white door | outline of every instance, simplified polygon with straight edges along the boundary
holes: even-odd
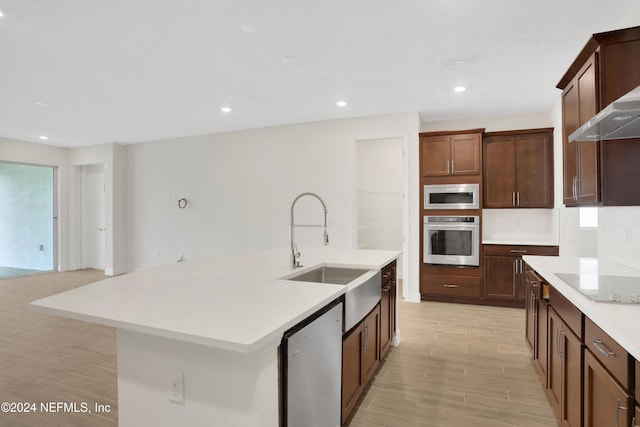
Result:
[[[106,265],[105,257],[106,249],[106,214],[105,210],[106,204],[105,199],[106,195],[105,186],[105,166],[101,164],[99,165],[90,165],[82,166],[81,171],[80,200],[81,198],[81,242],[82,264],[83,268],[91,268],[104,270]]]
[[[386,139],[362,140],[357,141],[357,187],[358,191],[357,200],[357,247],[363,249],[370,249],[403,250],[403,141],[400,137]],[[402,264],[402,257],[399,257],[397,270],[399,274],[403,271]]]

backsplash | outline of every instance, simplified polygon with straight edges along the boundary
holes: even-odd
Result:
[[[612,207],[600,208],[599,213],[601,218],[599,222],[600,228],[599,239],[600,243],[600,255],[611,260],[640,270],[640,207],[634,206],[632,207]]]
[[[489,243],[524,244],[558,245],[558,213],[556,209],[483,209],[483,224],[482,241]]]

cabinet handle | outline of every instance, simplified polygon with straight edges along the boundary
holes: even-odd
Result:
[[[597,350],[601,353],[606,357],[615,356],[615,353],[608,350],[601,340],[593,340],[593,343]]]
[[[454,160],[451,160],[451,174],[454,174],[455,173],[454,164]]]
[[[558,354],[560,358],[564,358],[564,349],[560,350],[563,346],[563,342],[562,335],[564,335],[564,331],[559,327],[558,329],[557,327],[556,346],[557,354]]]
[[[512,192],[512,206],[515,206],[515,192]]]
[[[458,285],[454,284],[444,284],[443,287],[448,288],[458,288]]]
[[[626,411],[627,409],[627,408],[620,405],[621,403],[620,399],[617,399],[616,410],[616,427],[620,427],[619,418],[619,414],[620,410],[622,410]]]
[[[364,327],[364,342],[365,340],[364,347],[364,351],[365,353],[368,349],[368,324],[365,324]]]
[[[519,190],[516,194],[516,206],[520,206],[520,195]]]
[[[382,288],[382,292],[388,292],[390,290],[391,286],[390,284]]]
[[[521,250],[511,249],[510,252],[513,253],[526,253],[529,251],[527,250]]]

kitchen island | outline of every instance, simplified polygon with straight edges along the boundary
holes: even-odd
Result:
[[[117,328],[119,425],[123,427],[146,425],[162,426],[178,425],[279,426],[278,380],[279,372],[278,349],[283,333],[338,298],[362,284],[363,280],[357,279],[346,286],[286,280],[280,279],[292,273],[288,266],[289,256],[285,249],[206,260],[182,262],[111,278],[33,302],[29,306],[29,310],[110,326]],[[322,264],[378,270],[399,256],[399,252],[319,248],[303,250],[301,260],[308,268]],[[184,374],[184,403],[171,402],[168,398],[168,376],[171,371]]]

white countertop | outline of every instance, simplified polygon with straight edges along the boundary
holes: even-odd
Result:
[[[547,281],[604,331],[608,334],[632,355],[635,359],[640,360],[640,334],[638,334],[638,326],[640,322],[640,304],[622,304],[593,301],[558,277],[555,273],[563,273],[580,274],[589,276],[608,275],[615,276],[636,277],[640,278],[640,271],[632,268],[603,259],[535,256],[524,256],[523,259]]]
[[[35,301],[29,304],[30,310],[209,346],[239,352],[251,352],[270,346],[277,346],[284,332],[363,281],[356,281],[348,286],[279,280],[293,271],[288,267],[290,253],[286,250],[274,250],[206,260],[181,262],[118,276]],[[379,269],[398,257],[401,252],[324,248],[301,249],[301,262],[308,268],[320,264],[338,264],[356,268]]]

